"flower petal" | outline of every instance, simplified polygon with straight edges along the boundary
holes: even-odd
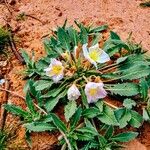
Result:
[[[78,99],[80,95],[81,95],[79,90],[78,89],[74,83],[68,90],[67,95],[69,100],[74,100]]]
[[[90,47],[89,48],[89,52],[91,52],[91,51],[99,49],[99,44],[98,43]]]
[[[103,98],[107,96],[107,93],[103,87],[104,85],[102,82],[98,83],[92,82],[88,82],[85,87],[85,95],[86,93],[88,103],[92,103],[96,102],[101,98]]]
[[[63,78],[63,74],[59,74],[61,75],[53,76],[52,77],[52,81],[53,79],[54,83],[58,83],[58,81],[59,81]]]
[[[102,52],[98,60],[96,61],[99,63],[104,63],[110,60],[110,58],[108,54],[104,51],[102,49]]]
[[[98,94],[98,98],[100,98],[98,99],[103,98],[107,96],[107,93],[105,89],[101,87],[99,87]]]
[[[87,43],[82,46],[83,52],[84,57],[91,63],[96,67],[97,70],[97,63],[93,60],[90,58],[89,53],[87,47],[88,44]]]

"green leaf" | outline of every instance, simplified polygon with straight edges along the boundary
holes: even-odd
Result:
[[[81,96],[82,102],[85,107],[86,108],[90,107],[88,105],[87,98],[83,89],[82,87],[80,91],[81,91]]]
[[[130,125],[136,128],[138,128],[142,125],[143,119],[141,115],[135,111],[131,110],[131,120],[129,121]]]
[[[120,50],[120,49],[124,48],[128,50],[129,48],[127,45],[127,44],[120,40],[116,39],[109,39],[104,43],[103,48],[104,52],[105,51],[110,55],[108,56],[113,56],[114,54],[119,52]]]
[[[88,33],[85,27],[81,24],[80,25],[80,32],[81,30],[80,35],[81,43],[84,44],[88,43]]]
[[[21,52],[22,54],[23,59],[24,58],[26,65],[31,64],[31,60],[29,56],[26,52],[27,51],[22,50]]]
[[[77,124],[80,119],[82,111],[82,108],[80,107],[79,106],[75,113],[72,117],[70,123],[72,130],[75,126],[76,127]]]
[[[114,130],[113,126],[109,126],[106,131],[104,137],[106,138],[104,139],[109,139],[113,136]]]
[[[78,38],[78,34],[76,30],[71,27],[69,27],[68,30],[69,35],[74,46],[77,46],[78,45],[78,41],[79,39]]]
[[[116,35],[118,34],[112,31],[110,31],[110,38],[112,39],[121,40],[119,36],[120,35]]]
[[[91,45],[92,46],[98,43],[99,41],[102,36],[103,35],[99,33],[95,33],[97,34],[94,34]]]
[[[58,118],[58,116],[52,113],[49,114],[53,117],[52,118],[54,123],[57,128],[61,131],[65,133],[67,132],[67,128],[65,124]]]
[[[148,76],[150,73],[150,67],[148,66],[146,66],[142,63],[144,62],[138,62],[139,64],[133,66],[127,69],[123,70],[122,75],[120,78],[124,80],[129,79],[130,80],[137,79]]]
[[[139,93],[139,89],[137,84],[131,83],[124,83],[120,84],[109,84],[109,88],[107,87],[105,88],[111,92],[111,94],[115,94],[118,95],[116,94],[123,96],[133,96],[138,94]]]
[[[95,107],[90,107],[92,108],[85,109],[83,110],[83,114],[82,115],[87,118],[93,118],[100,114],[100,113],[99,109]]]
[[[95,105],[98,107],[100,112],[104,112],[103,111],[104,104],[102,100],[98,100],[100,101],[97,101]]]
[[[74,100],[70,101],[69,101],[67,105],[66,105],[64,109],[65,113],[65,118],[68,123],[69,120],[74,114],[77,108],[77,106],[76,101],[72,101]]]
[[[70,47],[71,49],[70,44],[70,40],[69,36],[63,28],[58,28],[58,34],[57,32],[58,39],[60,42],[62,46],[65,50],[70,51]]]
[[[87,134],[92,134],[94,136],[100,135],[99,134],[95,128],[93,127],[94,128],[86,127],[81,127],[83,128],[76,129],[76,131],[81,132],[84,134],[89,133]]]
[[[66,90],[64,90],[64,91],[55,97],[48,98],[50,99],[48,100],[47,101],[45,105],[45,107],[48,112],[52,111],[59,101],[60,99],[66,96]]]
[[[132,107],[136,106],[136,102],[134,100],[127,98],[123,101],[123,106],[129,109],[132,109]]]
[[[102,114],[98,115],[97,117],[101,122],[106,124],[109,125],[118,125],[118,123],[115,117],[114,112],[110,107],[105,105],[103,109],[103,110]]]
[[[26,103],[29,110],[32,114],[35,114],[37,112],[35,110],[33,101],[29,93],[30,92],[27,92],[26,97]]]
[[[54,125],[46,123],[40,122],[33,122],[31,123],[27,123],[23,125],[24,127],[31,131],[36,132],[52,131],[52,130],[56,129],[54,126]]]
[[[140,80],[140,90],[141,96],[145,101],[148,97],[148,93],[149,87],[147,81],[143,78],[141,79]]]
[[[47,98],[52,97],[56,97],[62,92],[63,92],[66,87],[66,85],[62,85],[64,86],[60,86],[57,88],[53,88],[55,89],[50,90],[45,94],[40,97],[42,98]],[[67,90],[67,89],[66,88],[66,90]]]
[[[30,115],[27,111],[24,111],[21,107],[17,106],[10,104],[12,105],[8,104],[5,104],[4,107],[5,109],[15,115],[26,118],[26,117]]]
[[[125,56],[127,57],[121,57],[117,59],[116,63],[119,64],[125,61],[127,61],[125,60],[129,57]]]
[[[76,133],[76,134],[78,138],[77,140],[80,141],[90,141],[94,139],[94,136],[90,135],[92,134],[86,133],[87,134],[80,133]]]
[[[39,80],[40,81],[36,81],[34,84],[34,88],[35,86],[36,91],[40,91],[46,89],[46,88],[50,88],[52,86],[53,82],[48,80]]]
[[[125,128],[123,127],[127,126],[128,123],[131,119],[131,114],[129,110],[125,108],[120,108],[116,110],[115,111],[115,115],[118,122],[119,122],[119,127],[121,128]]]
[[[108,25],[103,25],[98,27],[97,27],[90,30],[89,33],[92,33],[101,32],[107,29],[108,29]]]
[[[120,142],[127,142],[134,139],[138,136],[138,133],[136,132],[128,132],[124,133],[121,133],[111,138],[112,140]]]

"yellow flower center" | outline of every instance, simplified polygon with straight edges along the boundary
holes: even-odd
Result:
[[[100,51],[96,49],[91,51],[90,50],[89,55],[92,60],[97,61],[99,57],[100,53]]]
[[[52,71],[51,74],[57,75],[61,74],[62,70],[62,66],[58,65],[56,65],[52,67]]]
[[[97,88],[92,88],[89,90],[89,94],[92,96],[96,95],[97,91]]]

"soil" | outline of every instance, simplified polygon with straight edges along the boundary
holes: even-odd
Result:
[[[0,0],[0,25],[3,26],[9,23],[15,33],[15,41],[17,44],[18,49],[21,48],[25,49],[27,53],[31,55],[33,49],[35,53],[35,59],[38,59],[45,54],[43,45],[42,41],[45,36],[50,33],[50,29],[56,28],[58,25],[62,25],[67,17],[69,25],[71,25],[75,19],[87,24],[89,23],[93,23],[93,25],[97,25],[108,24],[110,29],[118,33],[124,41],[132,31],[133,40],[138,43],[142,42],[143,48],[150,51],[150,8],[143,8],[138,5],[143,1],[139,0],[77,0],[5,0],[5,2]],[[24,97],[23,88],[25,82],[21,73],[24,68],[12,53],[10,56],[11,66],[8,72],[4,66],[4,72],[7,72],[7,77],[11,84],[11,90],[16,92]],[[141,133],[137,139],[127,144],[126,150],[150,150],[150,128],[149,124],[144,124],[141,130],[140,128]],[[33,133],[32,136],[33,150],[41,150],[52,149],[51,146],[56,142],[57,138],[54,134],[44,133]],[[25,107],[24,102],[20,99],[16,97],[12,97],[10,94],[9,101],[12,103]],[[18,134],[18,141],[23,138],[24,132],[22,129]],[[21,18],[18,20],[20,14],[26,13],[26,18]],[[3,95],[3,92],[0,92],[0,98],[2,99]],[[1,105],[3,100],[0,100]]]

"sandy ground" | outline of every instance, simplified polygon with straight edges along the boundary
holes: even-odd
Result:
[[[11,15],[6,6],[0,4],[0,25],[5,25],[7,21],[9,22],[16,34],[16,40],[18,43],[18,48],[24,48],[30,55],[32,50],[34,50],[36,58],[37,59],[44,55],[44,50],[42,42],[42,37],[50,33],[50,29],[62,24],[67,17],[69,24],[73,24],[73,21],[76,19],[85,23],[91,23],[91,22],[95,25],[108,24],[111,29],[116,32],[120,35],[122,39],[126,39],[131,31],[133,34],[133,40],[138,43],[142,41],[142,44],[145,49],[150,50],[150,8],[141,8],[139,5],[142,0],[77,0],[15,0],[8,0],[10,10],[12,13]],[[24,68],[14,56],[12,56],[12,66],[10,71],[8,77],[11,83],[11,90],[15,91],[22,95],[24,95],[22,91],[25,81],[22,81],[22,77],[19,72]],[[150,129],[147,129],[149,125],[145,125],[142,134],[139,139],[127,144],[128,146],[127,150],[146,150],[145,146],[140,143],[146,144],[148,150],[150,143],[149,139],[150,137]],[[33,134],[33,149],[42,150],[43,148],[43,143],[50,145],[57,139],[54,135],[50,135],[46,134]],[[24,21],[16,21],[16,17],[23,12],[26,14],[31,15],[39,19],[40,21],[34,19],[28,16]],[[20,99],[11,97],[10,98],[12,102],[19,105],[24,106],[24,103]]]

